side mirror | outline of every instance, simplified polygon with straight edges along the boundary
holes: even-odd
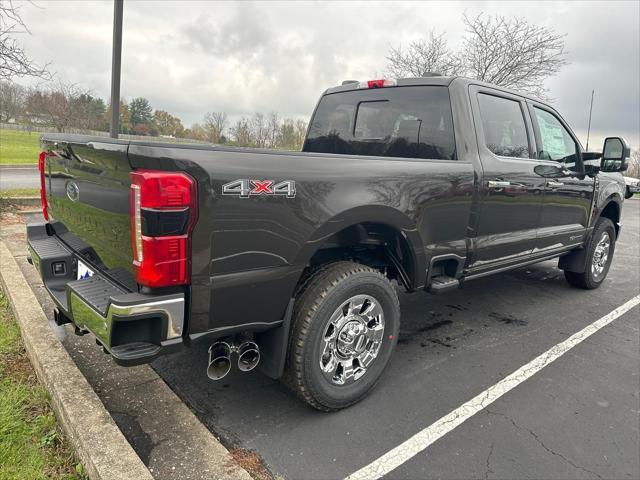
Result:
[[[620,137],[607,137],[604,142],[600,171],[605,172],[624,172],[627,168],[627,160],[630,155],[630,149],[626,141]]]
[[[540,176],[546,178],[561,178],[570,176],[575,175],[575,173],[565,168],[561,165],[551,165],[541,164],[543,165],[538,165],[534,168],[534,172]]]

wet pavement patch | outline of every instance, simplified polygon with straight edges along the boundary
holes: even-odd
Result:
[[[425,332],[435,330],[441,327],[452,324],[454,322],[451,320],[442,320],[430,325],[428,325],[418,330],[420,332]]]
[[[494,312],[490,312],[488,316],[503,323],[509,325],[526,326],[529,322],[525,320],[519,319],[509,314],[502,314]]]

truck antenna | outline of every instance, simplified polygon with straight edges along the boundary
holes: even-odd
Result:
[[[590,107],[588,123],[588,127],[586,145],[585,151],[588,151],[589,141],[590,130],[592,114],[593,103],[594,95],[594,90],[592,90],[591,100]]]

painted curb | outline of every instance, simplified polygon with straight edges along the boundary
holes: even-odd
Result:
[[[48,324],[48,320],[14,258],[4,243],[0,240],[0,281],[19,325],[28,356],[40,381],[47,389],[50,395],[54,412],[65,433],[75,449],[91,480],[153,480],[152,475],[132,448],[63,346],[55,337]]]

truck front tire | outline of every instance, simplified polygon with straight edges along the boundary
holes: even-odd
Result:
[[[584,272],[573,272],[565,270],[564,273],[566,280],[573,286],[585,289],[594,289],[599,287],[606,277],[612,261],[615,247],[616,235],[616,231],[611,220],[602,216],[597,221],[587,248],[586,261]]]
[[[337,262],[318,271],[310,280],[295,302],[292,330],[286,368],[283,380],[297,395],[314,408],[324,411],[333,411],[347,407],[361,400],[376,384],[389,361],[398,336],[400,315],[399,301],[394,287],[387,278],[375,269],[353,262]]]

